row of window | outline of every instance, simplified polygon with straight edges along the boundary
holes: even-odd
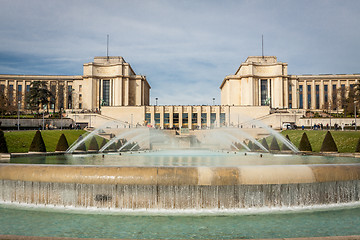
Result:
[[[312,99],[312,86],[310,85],[306,85],[307,95],[307,108],[311,108],[312,104],[312,100],[316,101],[315,102],[315,109],[320,109],[325,107],[327,106],[320,106],[320,85],[315,85],[315,98],[316,99]],[[331,99],[334,105],[333,107],[336,107],[338,103],[336,102],[340,99],[337,98],[343,99],[345,97],[346,91],[345,84],[342,84],[340,88],[337,88],[337,84],[334,84],[330,87],[332,87],[332,94]],[[299,85],[299,108],[302,109],[304,108],[304,96],[305,98],[304,89],[304,85]],[[325,104],[328,104],[329,100],[329,87],[326,83],[324,86],[324,99],[323,99]],[[288,96],[289,104],[289,108],[292,108],[293,99],[292,94],[292,86],[293,85],[289,84],[289,92]],[[354,84],[350,84],[350,89],[354,88]]]
[[[60,108],[62,108],[65,106],[64,91],[64,83],[60,83],[59,86],[58,90],[58,94],[56,94],[56,84],[51,84],[50,87],[50,91],[53,95],[53,96],[51,100],[52,103],[48,105],[50,109],[55,109],[55,105],[54,103],[56,100],[56,96],[58,96],[58,100]],[[14,85],[9,83],[8,88],[8,94],[7,96],[10,102],[14,102],[14,101],[22,103],[23,100],[25,100],[25,95],[23,98],[22,93],[23,89],[23,85],[17,85],[16,93],[16,97],[14,97]],[[67,104],[67,108],[70,109],[73,107],[73,97],[74,97],[72,85],[68,85]],[[82,95],[80,92],[78,95],[79,105],[80,110],[82,107]],[[5,86],[4,84],[0,84],[0,93],[5,93]],[[30,85],[26,85],[25,94],[30,91]],[[82,90],[82,85],[79,85],[79,92],[83,91]]]
[[[217,117],[216,113],[201,113],[200,118],[201,116],[200,122],[198,122],[198,113],[192,113],[191,118],[191,124],[189,121],[189,114],[187,113],[182,113],[182,117],[181,126],[184,128],[188,128],[190,123],[193,127],[201,125],[203,127],[207,126],[207,121],[209,117],[211,126],[215,126],[216,122],[220,121],[220,126],[224,126],[225,124],[225,113],[220,113],[220,119],[217,119]],[[180,114],[178,113],[174,113],[172,114],[173,126],[175,127],[179,127],[180,125]],[[170,127],[170,113],[163,113],[164,128],[166,128]],[[160,113],[155,113],[154,116],[154,124],[156,127],[160,127],[161,115]],[[152,118],[151,113],[147,113],[145,114],[145,118],[146,124],[152,125]]]

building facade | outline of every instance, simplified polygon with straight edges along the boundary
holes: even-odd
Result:
[[[30,90],[31,82],[36,81],[45,81],[49,90],[51,91],[54,97],[53,101],[46,107],[53,111],[58,111],[62,108],[65,109],[80,111],[91,111],[89,112],[99,111],[102,106],[144,106],[149,105],[150,89],[151,88],[145,76],[135,74],[129,63],[128,63],[121,57],[95,57],[94,62],[83,64],[83,76],[71,76],[17,75],[0,75],[0,92],[6,96],[15,105],[20,104],[20,111],[25,111],[27,107],[25,101],[26,94]]]
[[[348,95],[360,79],[360,74],[318,75],[289,75],[287,71],[288,63],[278,62],[275,56],[249,56],[233,75],[226,76],[221,85],[221,105],[215,106],[150,106],[150,86],[145,76],[137,75],[126,61],[121,57],[95,57],[94,61],[83,65],[83,75],[79,76],[10,75],[0,75],[0,93],[5,95],[10,101],[19,106],[21,111],[26,111],[25,97],[33,81],[46,81],[48,88],[54,96],[50,104],[46,107],[51,111],[67,110],[67,112],[98,113],[110,120],[115,119],[123,121],[135,126],[149,126],[164,129],[203,129],[226,126],[239,126],[244,122],[243,115],[252,118],[263,118],[270,114],[271,109],[297,109],[317,111],[333,109],[342,107],[339,101]]]
[[[243,63],[242,63],[234,75],[226,76],[220,87],[221,91],[221,104],[233,106],[269,106],[270,108],[289,109],[319,110],[342,109],[341,99],[346,98],[349,93],[360,80],[360,74],[338,74],[334,75],[330,74],[312,75],[288,75],[287,69],[288,63],[278,62],[276,57],[272,56],[251,56]]]

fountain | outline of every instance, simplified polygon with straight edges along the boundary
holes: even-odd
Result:
[[[230,128],[209,130],[201,139],[203,148],[175,149],[176,141],[160,131],[143,128],[126,130],[125,123],[124,128],[100,150],[101,154],[94,154],[86,156],[66,155],[62,156],[61,162],[68,165],[44,164],[25,164],[13,163],[0,165],[0,211],[6,211],[1,206],[40,206],[41,208],[60,209],[113,211],[123,215],[127,213],[145,214],[185,214],[189,218],[197,214],[221,215],[231,213],[230,216],[264,212],[292,211],[296,209],[310,209],[344,206],[358,206],[360,199],[360,164],[356,158],[328,158],[320,156],[311,156],[271,154],[257,141],[240,129]],[[105,153],[107,148],[116,141],[125,137],[143,146],[151,146],[151,141],[160,140],[163,144],[155,151],[144,151],[132,154],[128,153]],[[236,152],[231,151],[230,147],[233,142],[242,143],[246,139],[254,142],[266,153],[260,153]],[[297,154],[298,150],[291,143],[276,136]],[[80,141],[70,148],[69,153],[75,150]],[[51,159],[59,156],[46,157],[45,162],[51,162]],[[169,144],[169,149],[162,149],[165,143]],[[349,231],[340,234],[360,234]],[[159,235],[149,235],[154,239]],[[123,237],[132,238],[127,235],[119,235]],[[232,235],[228,237],[234,238],[239,235]],[[96,135],[99,131],[90,133]],[[133,237],[141,237],[141,234]],[[122,150],[123,146],[117,150]]]

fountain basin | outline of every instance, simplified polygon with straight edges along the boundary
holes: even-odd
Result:
[[[279,165],[224,167],[150,167],[102,166],[69,166],[47,165],[11,164],[1,164],[0,169],[0,202],[6,202],[52,206],[71,206],[85,208],[91,207],[104,208],[127,209],[236,209],[250,208],[306,206],[355,202],[360,200],[360,164],[320,164],[298,165]]]

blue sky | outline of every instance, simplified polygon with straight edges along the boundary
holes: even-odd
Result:
[[[146,75],[151,87],[151,104],[158,96],[160,105],[177,105],[212,104],[212,98],[216,98],[216,104],[220,104],[220,84],[226,75],[234,74],[239,66],[248,56],[261,55],[261,35],[264,35],[264,55],[277,56],[278,60],[289,64],[288,74],[360,73],[360,1],[341,0],[281,1],[260,0],[248,1],[196,1],[175,0],[163,1],[142,0],[90,1],[64,0],[60,1],[42,0],[0,0],[0,74],[82,75],[82,64],[93,61],[93,56],[106,56],[106,34],[110,35],[109,56],[123,56],[131,65],[137,74]]]

